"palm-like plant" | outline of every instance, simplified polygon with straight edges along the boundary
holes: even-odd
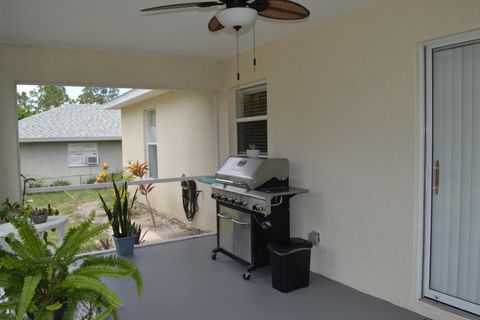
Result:
[[[17,230],[20,240],[10,233],[6,239],[13,253],[0,249],[0,287],[4,289],[4,294],[0,302],[0,319],[54,319],[54,314],[58,312],[62,307],[66,308],[63,319],[72,319],[78,304],[82,303],[88,306],[88,313],[85,319],[103,319],[112,314],[117,319],[116,308],[122,304],[120,298],[100,280],[103,276],[117,278],[129,276],[135,281],[139,297],[142,289],[142,280],[140,272],[134,264],[123,258],[115,256],[95,256],[77,257],[83,245],[87,240],[100,234],[110,226],[107,224],[97,225],[90,219],[68,230],[63,243],[53,254],[48,244],[40,239],[35,229],[22,220],[13,220],[12,223]]]
[[[129,200],[127,182],[125,182],[123,188],[118,188],[112,175],[112,180],[115,198],[114,196],[113,206],[109,207],[101,194],[99,194],[102,204],[112,228],[115,238],[123,238],[133,236],[135,232],[134,224],[131,219],[131,214],[134,203],[136,199],[137,192],[136,190],[130,203]]]

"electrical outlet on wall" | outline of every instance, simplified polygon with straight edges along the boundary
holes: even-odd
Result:
[[[312,241],[313,246],[318,246],[320,243],[320,236],[319,232],[315,231],[311,231],[308,235],[308,239],[311,243]]]

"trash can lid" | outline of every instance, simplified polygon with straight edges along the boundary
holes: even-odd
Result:
[[[312,242],[311,242],[307,240],[299,238],[291,238],[288,244],[280,243],[274,243],[268,244],[268,249],[276,253],[283,255],[287,255],[294,252],[302,250],[309,250],[313,247]]]

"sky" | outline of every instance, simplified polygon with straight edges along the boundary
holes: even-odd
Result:
[[[80,95],[82,90],[85,87],[81,86],[65,86],[66,90],[67,93],[70,98],[75,99]],[[24,92],[28,93],[37,87],[36,85],[17,85],[17,92],[22,93],[20,92]],[[119,88],[119,91],[120,95],[130,90],[132,90],[128,88]]]

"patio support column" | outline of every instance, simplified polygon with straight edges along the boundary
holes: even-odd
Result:
[[[20,200],[20,186],[19,169],[18,146],[18,126],[16,110],[16,88],[15,81],[7,78],[2,75],[0,79],[0,203],[8,198],[12,201],[16,201]]]

